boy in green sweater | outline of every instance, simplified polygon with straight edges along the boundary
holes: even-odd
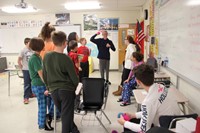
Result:
[[[43,75],[44,81],[48,89],[51,93],[52,98],[56,106],[61,113],[62,125],[62,133],[71,133],[69,132],[75,133],[79,133],[79,131],[76,126],[74,122],[74,106],[75,94],[75,90],[78,84],[79,80],[74,68],[72,60],[65,54],[63,52],[67,44],[66,41],[66,35],[64,32],[58,31],[52,33],[51,37],[55,47],[54,51],[47,53],[44,58],[43,63]]]
[[[46,116],[47,108],[47,102],[48,90],[46,90],[45,83],[44,85],[42,74],[42,61],[40,55],[40,53],[44,47],[44,43],[42,39],[40,38],[32,38],[30,41],[29,47],[35,52],[30,58],[28,64],[29,71],[31,80],[32,92],[36,95],[38,102],[38,121],[39,129],[41,130],[45,130],[50,131],[54,129],[51,127],[51,123],[48,123],[47,120]]]

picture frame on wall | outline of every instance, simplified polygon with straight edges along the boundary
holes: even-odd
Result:
[[[63,25],[70,24],[70,13],[61,13],[59,14],[55,14],[56,19],[55,24],[58,25]]]
[[[128,29],[127,31],[127,35],[134,36],[134,29]]]
[[[98,19],[96,14],[84,14],[83,16],[84,30],[97,30],[98,28]]]
[[[100,30],[118,30],[119,19],[117,18],[100,18],[99,21]]]

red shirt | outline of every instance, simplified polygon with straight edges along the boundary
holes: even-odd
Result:
[[[68,54],[68,56],[72,59],[76,73],[77,73],[77,76],[79,74],[79,70],[76,66],[75,64],[79,62],[78,58],[78,54],[72,51],[71,50]]]
[[[80,54],[84,55],[81,61],[82,62],[87,62],[88,61],[88,57],[90,53],[88,48],[85,46],[80,46],[78,49],[77,53]]]

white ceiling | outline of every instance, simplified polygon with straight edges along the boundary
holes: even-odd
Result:
[[[94,10],[97,11],[110,11],[114,10],[115,11],[137,10],[142,9],[143,4],[147,1],[145,0],[78,0],[81,1],[99,1],[102,6],[102,8],[98,10]],[[37,8],[40,9],[38,13],[36,14],[47,13],[61,13],[72,12],[70,11],[69,11],[64,8],[64,4],[67,2],[74,1],[79,1],[77,0],[25,0],[23,1],[29,5],[33,5],[32,6]],[[4,6],[11,6],[20,3],[21,0],[0,0],[0,9]],[[0,10],[0,15],[11,15],[6,13],[5,13]]]

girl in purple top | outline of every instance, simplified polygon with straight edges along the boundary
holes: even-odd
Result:
[[[119,105],[121,106],[125,106],[130,105],[131,101],[130,98],[132,94],[132,90],[136,88],[137,84],[135,78],[133,70],[131,71],[130,71],[128,79],[124,81],[123,88],[121,96],[121,98],[119,98],[118,102],[123,102]],[[134,52],[133,51],[132,56],[131,60],[133,61],[133,68],[138,66],[142,64],[143,64],[143,54],[142,54],[138,52]]]

